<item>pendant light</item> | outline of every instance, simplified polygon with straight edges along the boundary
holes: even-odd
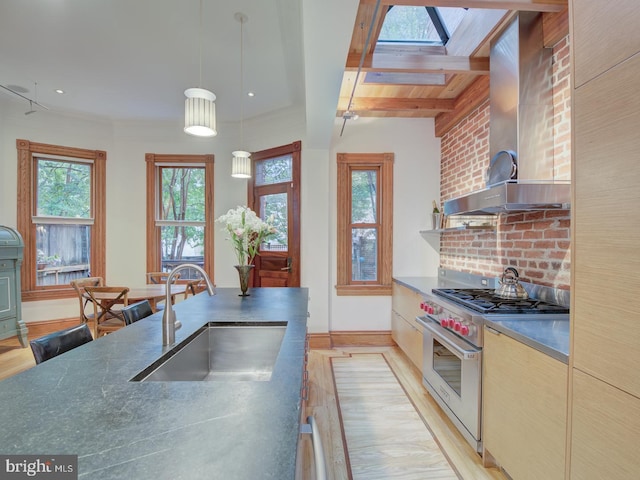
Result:
[[[215,102],[216,98],[215,94],[208,90],[201,88],[202,80],[202,20],[203,0],[200,0],[199,31],[199,87],[185,90],[185,122],[184,131],[188,134],[196,136],[208,137],[217,135],[216,124]]]
[[[232,161],[232,176],[236,178],[251,178],[251,161],[249,152],[242,150],[232,151],[233,158]],[[248,20],[248,16],[239,12],[235,13],[234,17],[240,24],[240,144],[243,145],[243,103],[244,97],[243,74],[243,26]]]

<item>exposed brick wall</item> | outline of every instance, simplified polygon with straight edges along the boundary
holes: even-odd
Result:
[[[448,232],[441,235],[440,252],[441,267],[493,277],[499,277],[507,266],[516,267],[523,281],[565,289],[570,287],[570,210],[505,214],[499,215],[496,232]],[[484,176],[489,164],[489,102],[486,101],[441,138],[441,202],[482,188],[485,184]],[[570,180],[571,152],[569,37],[567,37],[555,45],[553,54],[554,118],[554,151],[555,179]]]
[[[557,179],[567,180],[571,179],[571,114],[570,57],[569,36],[564,39],[554,46],[552,82],[554,86],[553,96],[554,110],[554,125],[553,129],[554,141],[554,174]]]

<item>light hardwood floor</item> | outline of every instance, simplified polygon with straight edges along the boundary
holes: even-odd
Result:
[[[16,336],[5,340],[0,340],[0,380],[10,377],[18,373],[28,369],[36,365],[31,349],[28,347],[23,349]],[[30,335],[29,340],[33,339]]]
[[[312,350],[309,355],[309,397],[302,416],[313,415],[321,432],[326,459],[328,478],[336,480],[347,480],[352,478],[345,453],[345,444],[336,397],[335,383],[330,358],[335,357],[345,357],[355,353],[381,353],[386,359],[421,418],[429,427],[444,453],[464,480],[507,480],[498,469],[482,467],[482,460],[461,436],[421,384],[421,374],[398,347],[351,347],[328,350]],[[0,380],[4,379],[35,366],[31,349],[21,347],[16,337],[0,341]],[[300,464],[298,478],[305,480],[315,479],[311,457],[311,439],[305,434],[300,443],[300,455],[303,460]]]
[[[330,358],[348,356],[354,353],[381,353],[386,359],[422,420],[428,425],[436,440],[463,480],[504,480],[508,478],[496,468],[486,468],[482,466],[482,460],[459,433],[421,384],[421,374],[398,347],[351,347],[328,350],[311,350],[309,357],[309,371],[310,391],[304,415],[313,415],[321,432],[329,479],[338,480],[351,479],[345,449],[345,441],[341,426],[336,397],[335,385]],[[298,478],[306,480],[315,478],[310,457],[311,441],[303,439],[302,465]]]

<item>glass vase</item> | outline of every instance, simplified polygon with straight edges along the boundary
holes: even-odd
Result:
[[[236,270],[237,269],[239,276],[241,292],[243,292],[238,296],[249,296],[249,294],[247,293],[251,271],[254,267],[254,265],[235,265]]]

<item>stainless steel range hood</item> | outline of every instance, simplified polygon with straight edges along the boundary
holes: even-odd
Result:
[[[570,182],[555,180],[553,146],[552,50],[543,47],[542,19],[541,14],[533,12],[520,12],[491,46],[490,63],[490,158],[494,159],[499,152],[506,151],[514,152],[516,167],[513,177],[475,192],[444,202],[444,215],[481,215],[520,211],[570,208]]]

